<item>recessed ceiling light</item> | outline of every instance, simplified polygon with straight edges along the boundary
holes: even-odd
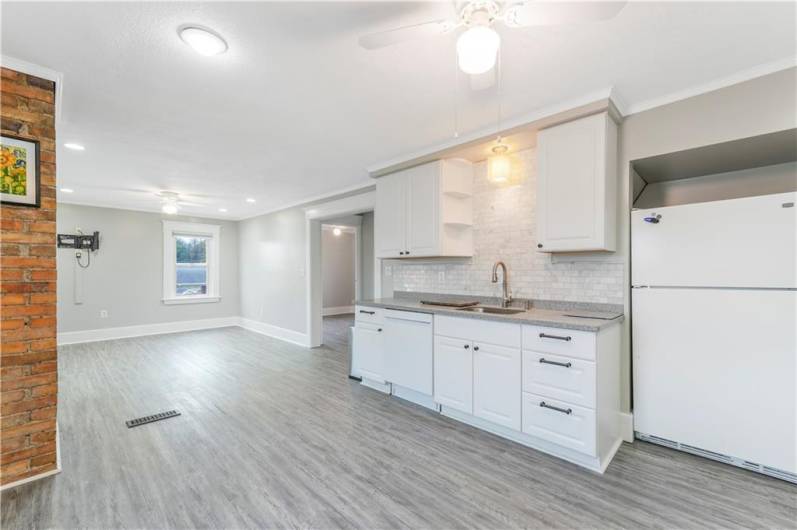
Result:
[[[255,203],[256,201],[256,199],[250,197],[245,199],[247,203]]]
[[[64,193],[73,193],[74,191],[73,189],[69,188],[60,188],[60,191]]]
[[[342,232],[342,231],[340,228],[336,227],[333,230],[333,234],[336,236],[340,236]]]
[[[65,147],[72,150],[80,151],[84,151],[86,149],[83,145],[75,143],[65,143],[64,146]]]
[[[219,55],[227,51],[228,47],[226,41],[220,36],[211,30],[204,28],[193,26],[188,26],[180,29],[179,34],[181,39],[198,53],[205,56]]]
[[[223,213],[227,213],[225,212],[229,211],[225,208],[219,208],[218,211]]]

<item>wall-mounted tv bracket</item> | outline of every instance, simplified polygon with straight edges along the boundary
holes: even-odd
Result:
[[[99,248],[99,232],[95,230],[92,235],[84,235],[81,230],[77,229],[79,233],[74,235],[70,234],[57,234],[57,244],[58,248],[75,249],[75,257],[79,266],[83,268],[89,268],[91,261],[91,252],[96,252]],[[83,251],[88,251],[88,262],[84,265],[81,260]]]

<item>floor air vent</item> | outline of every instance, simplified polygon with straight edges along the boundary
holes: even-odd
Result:
[[[175,410],[171,410],[169,411],[163,412],[155,414],[126,421],[127,428],[131,428],[150,423],[173,417],[179,416],[181,414]]]
[[[708,458],[735,466],[797,484],[797,474],[734,457],[692,446],[657,436],[635,431],[635,438],[645,441]]]

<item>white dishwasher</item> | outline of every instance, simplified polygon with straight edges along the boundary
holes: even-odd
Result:
[[[434,409],[432,397],[433,391],[433,318],[432,314],[393,310],[385,310],[384,315],[384,379],[392,384],[392,393],[397,396]]]

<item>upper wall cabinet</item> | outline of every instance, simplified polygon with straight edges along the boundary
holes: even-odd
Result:
[[[376,257],[383,258],[450,257],[469,257],[473,255],[472,221],[472,201],[473,171],[471,162],[458,159],[451,159],[431,162],[379,178],[376,185],[375,233]]]
[[[616,247],[617,126],[609,114],[605,112],[542,130],[538,135],[537,158],[537,249],[544,252],[615,251]]]

